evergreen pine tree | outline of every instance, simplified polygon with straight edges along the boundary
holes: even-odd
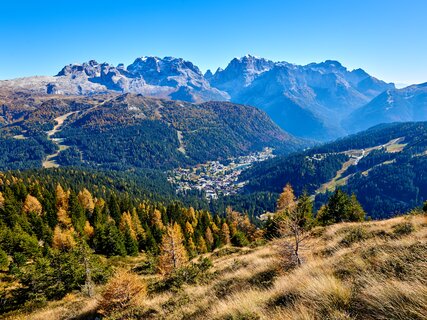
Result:
[[[207,253],[208,251],[205,239],[201,236],[199,236],[197,250],[199,254]]]
[[[298,199],[296,207],[296,213],[298,216],[300,227],[304,228],[313,223],[313,205],[312,201],[306,191],[303,192],[303,193]]]
[[[360,221],[364,221],[365,219],[366,214],[361,205],[357,199],[355,194],[352,194],[349,201],[349,209],[348,214],[347,221],[354,221],[352,222]]]
[[[124,243],[126,250],[127,254],[132,256],[136,256],[138,253],[138,243],[137,241],[132,234],[130,229],[127,225],[124,234]]]
[[[83,208],[78,200],[76,196],[73,192],[70,193],[69,202],[69,214],[71,218],[72,223],[76,231],[80,233],[81,234],[85,225],[86,221],[86,216]]]
[[[7,271],[9,266],[9,260],[7,255],[5,251],[0,248],[0,271]]]

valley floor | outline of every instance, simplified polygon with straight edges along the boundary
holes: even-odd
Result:
[[[281,252],[285,251],[287,239],[277,239],[256,248],[222,248],[208,255],[214,265],[203,280],[196,284],[184,285],[181,289],[159,293],[150,292],[145,299],[135,302],[133,306],[117,312],[111,319],[389,319],[427,319],[427,219],[426,215],[412,215],[382,221],[358,223],[343,223],[324,228],[316,228],[302,248],[303,264],[300,268],[290,270],[283,267],[286,260]],[[6,319],[93,319],[97,309],[99,295],[94,298],[85,298],[77,293],[66,296],[63,300],[49,303],[45,308],[32,313],[15,315]],[[132,267],[141,262],[142,257],[124,259],[123,264]],[[141,276],[148,284],[159,280],[156,276]]]

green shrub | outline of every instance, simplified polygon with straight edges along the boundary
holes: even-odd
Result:
[[[147,259],[142,262],[133,268],[132,267],[132,271],[138,274],[145,275],[151,275],[156,274],[157,270],[158,262],[156,257],[152,255],[148,254],[147,255]]]
[[[222,299],[230,295],[235,292],[242,291],[248,289],[250,289],[251,286],[247,280],[248,279],[234,278],[230,278],[228,279],[220,280],[214,285],[213,290],[216,297]]]
[[[231,239],[232,244],[238,247],[244,247],[249,245],[249,242],[244,233],[240,231],[237,231],[233,236]]]
[[[212,254],[213,257],[217,257],[217,258],[233,254],[234,253],[239,252],[241,249],[235,247],[227,246],[222,248],[221,248],[214,251]]]
[[[275,278],[276,278],[277,274],[277,270],[275,269],[270,269],[258,273],[252,277],[249,281],[250,285],[256,286],[260,288],[269,288],[273,286]]]
[[[356,227],[349,230],[349,231],[343,238],[340,242],[340,244],[346,246],[350,246],[354,243],[362,241],[367,239],[369,236],[367,232],[364,228],[360,227]]]
[[[402,236],[407,235],[412,233],[415,229],[412,223],[408,221],[404,221],[404,222],[398,224],[394,226],[393,227],[393,231],[396,236]]]
[[[192,263],[182,268],[176,270],[168,277],[158,282],[151,285],[150,291],[159,292],[170,290],[174,291],[178,290],[185,284],[194,284],[205,281],[210,277],[208,271],[212,266],[212,261],[206,257],[204,258],[200,258],[197,263]]]

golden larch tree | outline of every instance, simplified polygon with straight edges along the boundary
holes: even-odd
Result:
[[[194,233],[194,229],[192,225],[187,221],[185,225],[185,234],[189,237],[191,237]]]
[[[54,230],[53,236],[52,247],[56,249],[63,250],[67,250],[73,248],[76,244],[75,240],[73,236],[74,230],[73,228],[67,229],[63,229],[58,225],[57,225]]]
[[[198,253],[202,254],[207,252],[208,251],[207,249],[206,242],[202,236],[200,236],[198,240],[198,244],[197,249]]]
[[[287,183],[279,197],[279,198],[277,202],[277,211],[280,215],[281,214],[294,210],[296,206],[296,199],[292,186],[288,183]]]
[[[74,229],[72,225],[72,221],[67,211],[68,207],[69,192],[65,192],[58,183],[56,190],[56,195],[57,217],[58,223],[55,228],[53,236],[52,247],[58,249],[63,250],[67,250],[75,247],[76,243],[74,237]]]
[[[220,239],[221,237],[221,243],[225,245],[229,245],[231,243],[230,238],[230,231],[228,226],[227,223],[224,222],[221,228]]]
[[[140,220],[137,212],[135,208],[133,208],[131,215],[131,219],[133,227],[138,238],[139,239],[145,239],[146,236],[145,231]]]
[[[188,260],[188,256],[185,248],[183,244],[183,237],[180,225],[176,223],[172,225],[167,226],[166,231],[163,236],[162,240],[160,257],[159,258],[159,270],[161,274],[167,275],[171,274],[175,270],[183,267]]]
[[[119,226],[120,231],[121,231],[124,233],[127,228],[129,229],[130,234],[132,238],[136,240],[137,239],[137,235],[132,222],[132,218],[129,212],[124,212],[121,217],[121,218]]]
[[[88,220],[86,220],[83,231],[85,236],[88,238],[89,238],[93,237],[94,233],[94,228],[93,228]]]
[[[105,205],[105,200],[101,198],[97,198],[95,202],[95,206],[101,211],[104,209]]]
[[[242,218],[242,216],[240,212],[234,211],[230,206],[226,208],[226,215],[227,221],[229,224],[229,228],[231,236],[234,236],[238,229],[238,225],[241,224],[240,222]]]
[[[64,209],[66,212],[68,209],[68,201],[70,192],[68,191],[69,192],[64,191],[64,190],[60,184],[58,184],[56,188],[56,208],[59,209]]]
[[[214,243],[214,238],[211,230],[209,226],[206,230],[205,235],[207,247],[211,250]]]
[[[92,195],[85,187],[83,190],[78,193],[78,199],[80,203],[83,208],[91,213],[92,213],[95,207],[95,203],[93,199]]]
[[[0,207],[1,209],[4,205],[4,202],[5,200],[2,193],[0,191]]]
[[[24,202],[23,209],[24,213],[28,213],[32,212],[38,214],[36,215],[41,215],[43,210],[41,203],[39,202],[37,198],[28,194]]]
[[[198,223],[198,219],[197,218],[196,213],[193,207],[190,207],[186,212],[187,219],[189,220],[193,227],[194,228],[196,227]]]
[[[197,253],[197,249],[194,243],[193,238],[192,236],[188,238],[187,245],[188,250],[191,257],[194,257]]]
[[[164,229],[164,225],[162,220],[162,216],[161,212],[157,209],[155,209],[152,214],[151,217],[151,221],[152,225],[156,226],[158,229],[162,230]]]
[[[211,229],[214,234],[218,234],[220,231],[220,230],[215,222],[212,222],[210,227]]]
[[[67,228],[71,227],[72,223],[72,221],[68,214],[68,213],[65,209],[61,208],[59,208],[57,212],[57,218],[58,222],[63,228]]]

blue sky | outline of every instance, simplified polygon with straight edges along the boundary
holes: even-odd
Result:
[[[149,55],[182,57],[192,61],[203,70],[224,67],[234,57],[249,53],[275,60],[303,64],[331,59],[338,60],[350,69],[361,67],[378,78],[399,83],[416,83],[427,82],[427,1],[423,0],[210,0],[177,0],[101,1],[95,0],[15,1],[1,0],[0,5],[0,79],[34,75],[54,75],[66,64],[94,59],[100,62],[121,63],[130,64],[138,56]]]

